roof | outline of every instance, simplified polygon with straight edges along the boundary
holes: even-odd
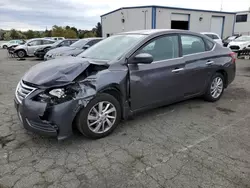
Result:
[[[250,10],[245,10],[247,11],[242,11],[236,12],[236,14],[249,13],[250,13]]]
[[[100,39],[104,39],[100,37],[91,37],[89,38],[83,38],[79,40],[91,40]]]
[[[147,30],[140,30],[132,31],[119,33],[122,34],[137,34],[148,35],[160,32],[175,31],[172,29],[151,29]]]
[[[126,34],[135,34],[148,35],[157,34],[162,33],[160,34],[171,33],[185,33],[194,34],[198,34],[200,33],[189,31],[190,30],[186,30],[170,29],[151,29],[147,30],[141,30],[133,31],[118,33],[118,35],[121,34],[119,35]]]
[[[211,32],[201,32],[201,34],[209,34],[218,35],[218,34]]]
[[[221,11],[207,10],[195,9],[185,8],[175,7],[161,6],[153,5],[149,5],[147,6],[143,6],[127,7],[123,7],[112,11],[105,14],[101,15],[101,17],[108,15],[117,11],[119,11],[125,9],[129,9],[144,8],[161,8],[170,9],[181,10],[194,11],[209,12],[217,13],[232,14],[236,14],[236,12],[227,12]]]

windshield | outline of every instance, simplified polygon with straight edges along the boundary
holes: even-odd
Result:
[[[233,40],[237,37],[235,36],[231,36],[230,38],[229,36],[227,40]]]
[[[82,49],[84,46],[88,41],[89,40],[84,39],[82,39],[70,45],[71,47],[80,48]]]
[[[250,41],[250,36],[242,36],[236,39],[234,40],[237,41]]]
[[[144,38],[147,36],[145,35],[141,35],[137,34],[137,35],[133,34],[135,35],[130,34],[132,35],[115,35],[105,39],[95,45],[82,53],[78,56],[83,57],[84,57],[92,59],[107,60],[114,60],[119,58],[120,57],[132,47]]]

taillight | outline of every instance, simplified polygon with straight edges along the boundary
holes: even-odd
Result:
[[[229,54],[232,58],[232,62],[235,63],[236,61],[237,56],[235,52],[232,52]]]

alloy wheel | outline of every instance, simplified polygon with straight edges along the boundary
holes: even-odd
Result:
[[[88,114],[87,119],[87,123],[90,130],[95,133],[99,134],[104,133],[111,129],[115,122],[117,117],[117,111],[115,107],[112,103],[105,101],[101,101],[92,107]]]
[[[220,97],[221,93],[222,95],[223,89],[223,82],[222,78],[218,77],[216,77],[212,82],[210,90],[211,94],[212,97],[216,99],[216,98]]]
[[[19,51],[18,53],[18,57],[21,58],[22,58],[26,55],[25,54],[23,51]]]

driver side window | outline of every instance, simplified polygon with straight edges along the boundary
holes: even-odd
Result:
[[[42,45],[42,41],[40,40],[35,40],[30,42],[29,41],[29,46],[33,46]]]
[[[158,61],[171,59],[179,57],[179,47],[178,36],[174,35],[169,35],[171,36],[165,36],[155,39],[154,39],[139,51],[138,54],[141,53],[147,53],[153,56],[153,61]]]

